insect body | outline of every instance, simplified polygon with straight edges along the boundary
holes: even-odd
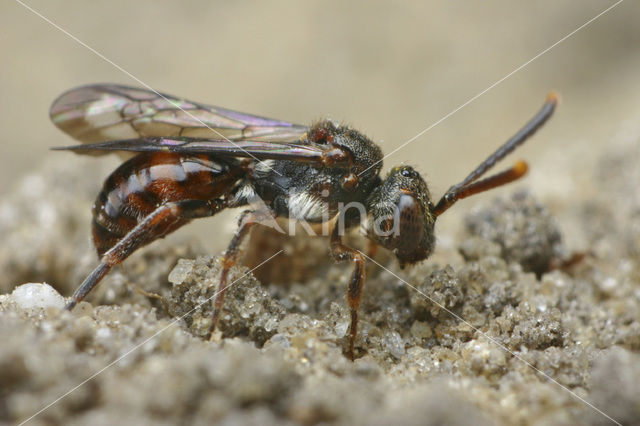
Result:
[[[140,247],[166,235],[194,219],[213,215],[225,208],[244,207],[237,230],[224,255],[219,290],[215,299],[211,332],[215,327],[228,285],[228,272],[238,261],[240,245],[254,225],[265,222],[265,217],[286,218],[318,225],[330,225],[331,250],[336,261],[354,261],[354,268],[347,288],[347,299],[351,313],[349,354],[352,358],[357,330],[357,312],[365,277],[364,254],[342,243],[343,232],[359,225],[371,241],[392,251],[403,266],[426,259],[435,248],[434,227],[437,217],[459,199],[514,181],[526,173],[527,165],[521,161],[503,172],[481,179],[488,170],[535,132],[551,115],[557,102],[555,95],[550,95],[539,113],[460,183],[451,187],[437,204],[433,205],[426,183],[413,168],[406,166],[393,167],[384,178],[380,177],[383,155],[379,147],[365,136],[355,130],[326,121],[307,127],[182,100],[143,89],[113,85],[91,85],[69,90],[53,103],[50,113],[53,122],[64,131],[85,144],[61,148],[87,154],[101,154],[116,150],[131,157],[108,177],[93,209],[93,240],[101,262],[79,287],[66,307],[70,310],[89,293],[109,271]],[[257,210],[251,200],[261,200],[263,208]]]

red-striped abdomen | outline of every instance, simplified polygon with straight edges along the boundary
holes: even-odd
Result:
[[[112,247],[144,218],[165,203],[186,200],[212,200],[224,197],[234,186],[244,172],[237,160],[214,158],[204,155],[182,155],[167,153],[143,153],[125,162],[108,177],[93,207],[93,241],[100,257]],[[175,230],[190,220],[179,219],[161,235],[150,236],[146,244]]]

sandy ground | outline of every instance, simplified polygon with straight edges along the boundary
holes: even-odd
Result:
[[[46,151],[51,146],[71,143],[47,121],[48,105],[59,93],[75,85],[98,81],[136,83],[16,3],[3,2],[0,44],[9,59],[0,72],[1,177],[0,234],[0,422],[25,420],[94,374],[99,374],[31,420],[32,424],[248,423],[469,424],[608,424],[612,420],[631,425],[639,417],[640,341],[638,182],[640,111],[638,4],[628,0],[384,161],[387,166],[407,160],[425,174],[434,194],[441,194],[536,111],[550,88],[559,91],[563,100],[553,121],[519,153],[531,163],[532,171],[522,184],[460,204],[438,223],[438,250],[429,261],[405,271],[383,254],[367,277],[356,362],[343,357],[348,316],[343,294],[350,270],[328,259],[326,241],[297,239],[285,243],[286,254],[250,275],[245,267],[233,271],[238,281],[229,295],[218,341],[206,342],[200,339],[209,317],[206,310],[171,322],[214,291],[220,252],[232,233],[235,212],[196,225],[131,257],[122,270],[115,270],[89,299],[72,314],[59,310],[61,300],[51,295],[53,307],[32,308],[14,288],[26,282],[46,282],[67,297],[96,262],[89,240],[90,206],[104,177],[117,165],[116,159],[89,159]],[[33,7],[153,87],[193,99],[302,123],[327,115],[355,125],[391,151],[605,9],[603,2],[540,2],[526,6],[510,2],[393,4],[368,2],[259,5],[193,2],[159,4],[155,2],[92,4],[70,1],[62,8],[46,2],[31,2]],[[255,265],[264,254],[253,249],[244,264]],[[287,285],[276,284],[285,270]],[[582,260],[563,266],[574,255]]]
[[[55,161],[22,180],[0,208],[0,266],[4,272],[0,280],[0,365],[0,419],[11,422],[26,419],[53,403],[29,422],[33,424],[138,424],[142,423],[305,424],[469,424],[563,424],[634,423],[640,415],[638,401],[640,362],[639,224],[640,199],[634,189],[639,175],[640,145],[637,138],[614,143],[603,155],[587,181],[589,197],[574,200],[564,213],[582,231],[590,251],[575,251],[563,240],[563,225],[530,190],[503,190],[500,197],[479,205],[464,216],[461,236],[438,250],[431,260],[404,271],[384,252],[370,266],[362,304],[355,363],[345,357],[349,319],[343,291],[351,269],[330,261],[325,240],[297,237],[275,245],[269,234],[256,234],[245,263],[257,264],[281,246],[287,251],[252,274],[246,266],[234,268],[217,335],[212,342],[203,340],[211,320],[210,298],[218,281],[221,257],[208,255],[189,238],[169,244],[156,244],[133,255],[122,269],[113,271],[90,297],[71,313],[61,310],[66,296],[95,264],[84,219],[91,193],[78,175],[100,174],[89,160],[80,160],[79,170]],[[31,284],[14,288],[18,283],[44,281],[54,286]],[[50,183],[53,177],[65,183],[64,189]]]

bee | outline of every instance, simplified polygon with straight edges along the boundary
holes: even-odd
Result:
[[[69,311],[88,294],[113,267],[123,262],[137,249],[163,237],[195,219],[212,216],[224,209],[243,207],[238,227],[224,254],[218,291],[213,302],[213,315],[209,336],[214,331],[227,288],[229,271],[239,261],[240,247],[254,225],[267,223],[266,217],[327,226],[332,254],[336,261],[353,261],[353,270],[347,286],[346,296],[351,316],[347,354],[353,360],[360,302],[365,280],[365,255],[341,241],[345,232],[359,225],[372,244],[391,250],[402,266],[429,258],[435,247],[434,226],[438,217],[460,199],[515,181],[527,172],[528,165],[522,161],[499,173],[483,178],[487,171],[531,136],[550,118],[557,104],[557,96],[551,92],[540,111],[520,130],[486,159],[461,182],[453,186],[434,204],[425,180],[409,165],[397,166],[381,177],[383,151],[363,133],[327,120],[304,126],[198,103],[140,88],[109,84],[95,84],[72,89],[59,96],[51,106],[50,115],[56,126],[83,144],[53,149],[95,155],[116,152],[130,156],[106,179],[93,207],[92,235],[100,262],[74,293],[66,307]],[[253,208],[255,198],[261,201],[261,209]]]

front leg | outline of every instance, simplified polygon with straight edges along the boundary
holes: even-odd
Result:
[[[353,272],[350,279],[347,291],[347,300],[350,308],[351,314],[350,336],[348,354],[351,359],[354,360],[354,349],[357,332],[358,313],[357,312],[360,303],[365,277],[365,271],[364,256],[358,251],[343,244],[339,232],[339,226],[335,226],[331,236],[331,248],[334,258],[338,261],[343,261],[350,260],[355,263]]]

